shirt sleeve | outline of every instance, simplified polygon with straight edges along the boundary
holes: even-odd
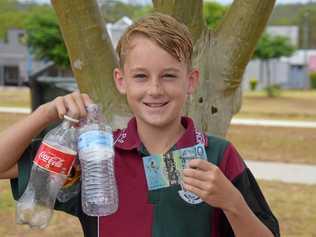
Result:
[[[273,214],[268,204],[263,195],[261,190],[254,177],[250,170],[248,169],[238,153],[232,144],[228,144],[227,148],[226,148],[222,159],[219,165],[220,168],[225,175],[233,184],[240,192],[243,196],[248,205],[253,212],[271,231],[276,237],[280,236],[279,226],[278,222],[276,218]],[[220,236],[231,237],[229,236],[234,236],[232,229],[227,219],[222,211],[216,210],[216,215],[220,218],[218,220]]]
[[[41,143],[41,139],[37,139],[32,141],[32,142],[27,148],[22,155],[18,162],[18,177],[10,180],[12,193],[15,200],[17,200],[21,197],[25,190],[26,190],[31,173],[34,158],[39,147]],[[55,210],[59,210],[75,216],[78,216],[81,212],[81,207],[80,192],[70,199],[63,203],[56,200],[55,205]]]

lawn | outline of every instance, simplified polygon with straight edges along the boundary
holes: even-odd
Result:
[[[316,110],[315,106],[316,102],[316,90],[311,91],[282,91],[281,96],[274,98],[267,98],[265,92],[248,92],[244,93],[241,111],[234,117],[238,118],[260,118],[271,119],[308,120],[308,121],[312,120],[316,121]],[[30,90],[26,87],[19,88],[9,87],[0,87],[0,106],[29,107],[30,107]]]
[[[9,184],[9,181],[0,180],[0,224],[0,236],[3,237],[64,237],[83,236],[79,220],[68,215],[57,211],[54,214],[50,224],[45,230],[33,230],[26,226],[15,225],[15,203],[12,197]]]
[[[277,119],[300,120],[312,120],[316,121],[316,91],[315,90],[311,91],[282,91],[280,97],[270,98],[267,97],[264,92],[248,92],[244,94],[243,99],[241,111],[236,115],[236,118],[254,118]]]
[[[316,195],[316,186],[298,185],[277,182],[259,181],[260,185],[274,213],[277,217],[279,219],[281,231],[283,237],[309,237],[316,236],[316,211],[316,199],[314,198]],[[25,226],[20,226],[15,224],[15,204],[12,200],[8,181],[0,181],[0,224],[0,237],[20,237],[24,236],[41,237],[67,237],[74,236],[78,237],[83,236],[79,221],[75,218],[60,212],[55,212],[52,221],[47,229],[39,231],[40,230],[32,230]]]
[[[237,148],[244,159],[272,161],[310,164],[316,164],[316,129],[306,128],[294,128],[274,127],[242,126],[232,125],[229,129],[227,137]]]
[[[316,164],[316,129],[237,126],[235,125],[230,127],[228,134],[228,139],[232,141],[245,159]],[[259,181],[260,184],[273,210],[280,222],[282,236],[287,237],[311,237],[316,236],[316,198],[316,186],[288,184],[277,182]],[[264,97],[262,93],[247,93],[244,97],[243,106],[242,110],[238,116],[245,117],[257,117],[273,119],[293,119],[316,120],[316,92],[297,92],[284,92],[281,97],[272,99]],[[26,236],[39,237],[56,237],[83,236],[80,226],[79,221],[75,218],[59,212],[55,212],[52,222],[46,230],[38,231],[31,230],[27,227],[22,227],[15,224],[15,204],[12,199],[9,187],[9,181],[0,181],[0,237],[22,237]],[[0,106],[20,106],[25,107],[29,106],[29,93],[28,89],[21,89],[17,91],[14,89],[5,90],[0,88]],[[0,131],[16,121],[21,119],[27,115],[3,113],[0,116]]]
[[[4,129],[10,125],[11,125],[15,122],[19,121],[20,120],[26,116],[25,114],[6,113],[0,113],[0,132]]]
[[[0,87],[0,106],[9,107],[17,107],[30,108],[31,102],[31,98],[30,91],[28,87],[18,87],[20,88],[14,87]]]
[[[280,224],[281,232],[281,237],[316,237],[316,201],[315,197],[316,193],[316,186],[300,185],[288,184],[280,182],[276,182],[260,181],[260,184],[267,199],[270,204],[271,208],[278,219]]]

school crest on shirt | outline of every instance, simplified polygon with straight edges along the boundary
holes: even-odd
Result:
[[[195,204],[193,205],[199,204],[203,202],[203,200],[193,193],[188,191],[186,191],[182,189],[178,191],[179,196],[186,202],[190,204]]]

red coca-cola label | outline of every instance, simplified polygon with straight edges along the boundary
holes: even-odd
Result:
[[[64,151],[59,150],[53,147],[48,145],[49,144],[42,143],[38,150],[35,158],[33,162],[40,167],[51,172],[59,174],[63,174],[68,176],[76,157],[76,153],[68,153]]]

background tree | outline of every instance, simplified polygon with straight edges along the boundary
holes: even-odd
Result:
[[[203,15],[206,23],[209,28],[215,28],[220,22],[224,17],[226,10],[227,12],[228,7],[226,7],[216,2],[205,2],[203,5]]]
[[[271,69],[270,60],[274,59],[278,59],[284,56],[288,56],[292,55],[296,48],[291,44],[289,39],[287,37],[277,36],[272,36],[268,34],[263,34],[258,43],[255,50],[254,54],[254,58],[260,59],[260,80],[262,80],[263,68],[267,69],[266,70],[267,80],[267,86],[266,88],[268,96],[270,97],[274,96],[274,86],[271,80]]]
[[[37,4],[33,2],[27,3],[22,3],[16,0],[0,0],[0,40],[4,39],[6,32],[11,28],[25,29],[27,20],[31,15],[41,13],[45,13],[48,8],[51,12],[52,11],[51,7],[49,5],[45,4]]]
[[[280,4],[276,6],[270,19],[269,24],[274,25],[295,25],[299,26],[299,37],[298,48],[316,48],[316,3],[311,1],[303,5],[299,3],[291,4]]]
[[[127,4],[123,2],[115,0],[110,0],[105,1],[100,1],[99,3],[101,10],[102,15],[104,18],[105,22],[115,22],[122,18],[122,17],[126,16],[133,20],[135,20],[144,15],[145,15],[152,10],[152,7],[149,5],[144,6],[140,5],[135,5]]]
[[[67,52],[58,24],[57,18],[54,12],[50,7],[43,12],[39,13],[35,13],[29,17],[25,24],[25,26],[27,33],[27,43],[31,50],[31,51],[38,59],[43,60],[53,61],[57,66],[64,68],[69,68],[70,64],[69,58]]]
[[[192,97],[186,107],[185,112],[193,118],[201,129],[223,136],[225,135],[229,126],[232,116],[239,111],[241,104],[241,92],[240,85],[245,68],[252,55],[258,40],[266,24],[276,0],[235,0],[229,9],[220,25],[214,30],[209,30],[203,19],[203,0],[189,0],[185,1],[175,0],[153,0],[154,11],[162,12],[173,16],[188,26],[193,35],[194,43],[194,65],[200,67],[201,77],[199,90]],[[95,0],[63,0],[51,0],[56,11],[69,54],[73,71],[81,91],[89,93],[94,100],[103,104],[106,114],[111,115],[113,120],[118,121],[118,115],[120,119],[127,115],[127,106],[123,98],[116,92],[112,77],[112,70],[118,64],[108,36],[104,29],[102,18]]]

